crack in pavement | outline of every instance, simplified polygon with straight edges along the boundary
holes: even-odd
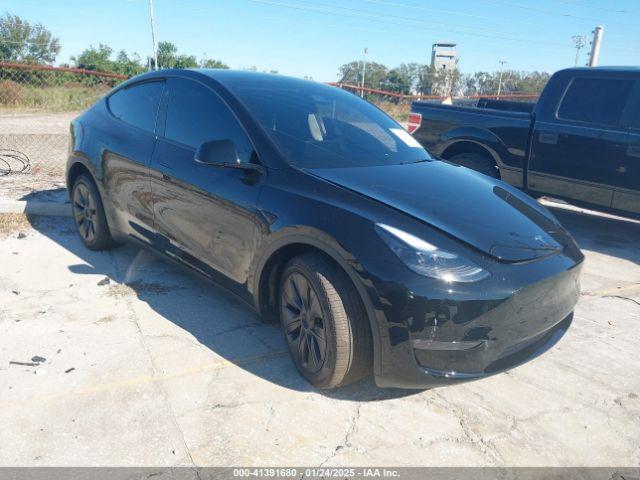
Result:
[[[470,419],[463,408],[452,404],[439,393],[434,391],[434,396],[441,400],[440,407],[448,411],[457,418],[463,434],[468,440],[496,465],[504,464],[504,459],[500,453],[490,440],[486,439],[482,433],[478,432],[472,428]]]
[[[318,466],[319,469],[339,454],[342,453],[351,447],[350,437],[355,431],[360,417],[362,402],[356,402],[356,406],[355,411],[352,417],[348,428],[341,442],[339,442],[325,459]]]
[[[186,441],[185,435],[178,421],[167,392],[160,382],[154,382],[168,409],[173,423],[180,435],[181,442],[189,460],[194,470],[195,475],[199,480],[200,476],[197,467]],[[130,312],[130,318],[136,326],[140,339],[141,344],[145,352],[155,378],[159,372],[156,366],[151,352],[145,340],[145,336],[139,324],[137,315],[129,298],[126,298],[125,301]]]
[[[640,306],[640,302],[632,298],[620,295],[606,295],[600,298],[615,298],[629,301],[634,303],[639,306]]]

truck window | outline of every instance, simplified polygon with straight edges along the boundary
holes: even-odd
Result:
[[[628,79],[593,78],[582,78],[578,77],[572,81],[559,107],[557,117],[561,119],[610,126],[617,125],[619,121],[634,84],[634,80]]]

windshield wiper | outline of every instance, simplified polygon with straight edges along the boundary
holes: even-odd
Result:
[[[422,159],[415,161],[402,162],[400,163],[401,165],[414,164],[428,162],[434,160],[431,158],[424,158],[426,159]]]

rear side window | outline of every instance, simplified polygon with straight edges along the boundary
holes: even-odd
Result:
[[[233,140],[241,161],[249,162],[253,149],[242,128],[231,111],[215,92],[195,81],[179,78],[170,78],[169,83],[169,96],[165,132],[166,138],[196,149],[203,143],[216,140]]]
[[[634,84],[634,80],[620,79],[590,78],[575,78],[569,87],[558,110],[558,118],[595,124],[613,126],[618,124]]]
[[[123,121],[151,133],[154,132],[159,103],[164,83],[156,81],[137,84],[118,91],[109,97],[108,102],[109,108],[113,115]]]

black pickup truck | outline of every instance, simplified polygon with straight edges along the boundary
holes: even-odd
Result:
[[[413,102],[408,131],[433,155],[501,179],[536,196],[546,195],[563,199],[578,205],[640,217],[640,68],[622,67],[566,69],[553,74],[536,104],[481,99],[474,108],[421,102]]]

